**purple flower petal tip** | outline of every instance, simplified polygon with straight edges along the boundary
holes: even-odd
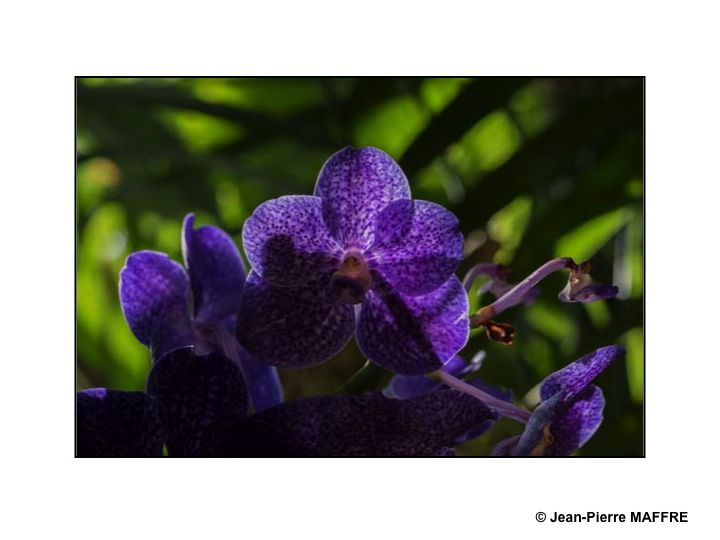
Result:
[[[244,265],[236,245],[230,236],[220,228],[210,225],[194,228],[194,214],[188,214],[184,219],[182,243],[184,260],[190,279],[194,302],[195,320],[201,324],[225,324],[231,327],[234,326],[236,314],[239,308],[240,299],[245,279]]]
[[[349,248],[365,249],[371,245],[374,237],[374,225],[378,215],[389,203],[397,200],[410,198],[410,188],[404,173],[395,161],[383,151],[372,147],[360,148],[346,147],[332,155],[323,166],[318,177],[314,194],[322,199],[322,214],[326,225],[332,236],[342,245]]]
[[[188,277],[182,266],[169,258],[166,254],[153,251],[141,251],[129,255],[120,274],[119,292],[122,310],[129,327],[138,340],[151,348],[154,360],[173,349],[191,344],[194,340],[191,325],[189,305],[190,290]]]
[[[543,382],[540,389],[541,399],[545,400],[558,393],[562,393],[564,400],[569,400],[581,392],[614,361],[625,356],[626,352],[623,347],[616,345],[611,345],[596,350],[571,363],[564,368],[548,376]]]

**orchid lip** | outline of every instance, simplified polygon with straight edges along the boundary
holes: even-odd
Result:
[[[372,285],[372,279],[370,273],[370,269],[363,254],[355,250],[351,250],[346,252],[339,265],[338,270],[333,273],[331,285],[333,298],[341,303],[348,304],[358,304],[364,302],[365,295]]]

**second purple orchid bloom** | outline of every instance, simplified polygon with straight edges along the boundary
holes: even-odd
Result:
[[[439,369],[465,345],[469,334],[467,295],[454,272],[463,255],[463,238],[454,215],[435,203],[411,199],[409,184],[403,172],[391,157],[376,148],[346,148],[331,156],[320,172],[313,196],[285,196],[261,204],[244,224],[243,245],[253,268],[246,284],[237,327],[239,341],[260,358],[279,367],[302,368],[324,362],[340,351],[355,332],[360,351],[372,362],[399,374],[423,374]]]
[[[171,361],[173,350],[193,346],[195,355],[202,356],[215,352],[233,360],[242,371],[253,408],[258,411],[282,402],[282,393],[276,369],[255,358],[236,342],[234,334],[245,278],[244,266],[236,246],[228,234],[216,227],[207,225],[194,229],[194,215],[190,214],[185,217],[182,232],[182,244],[185,268],[162,252],[142,251],[131,254],[120,274],[120,299],[123,312],[130,328],[139,341],[150,348],[155,366]]]

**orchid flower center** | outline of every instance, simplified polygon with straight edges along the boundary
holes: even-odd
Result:
[[[592,280],[589,275],[590,267],[590,263],[587,261],[578,265],[574,268],[571,268],[568,283],[568,291],[573,297],[579,290],[592,282]]]
[[[223,324],[205,323],[200,323],[196,322],[194,325],[196,334],[195,351],[196,354],[202,356],[215,352],[219,353],[223,355],[234,363],[242,370],[242,366],[237,349],[237,342],[235,337]]]
[[[331,287],[335,299],[341,303],[350,304],[357,304],[363,302],[365,297],[365,293],[369,290],[372,283],[369,266],[361,253],[356,251],[351,251],[346,253],[338,266],[332,277]]]

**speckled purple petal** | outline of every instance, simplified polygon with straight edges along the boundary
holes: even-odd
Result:
[[[415,201],[407,199],[391,202],[378,216],[375,229],[375,240],[368,253],[371,264],[381,272],[394,289],[404,294],[415,296],[427,294],[444,284],[454,272],[463,256],[463,238],[458,226],[458,220],[454,215],[438,204],[419,200]]]
[[[432,456],[453,445],[456,438],[470,428],[494,416],[490,410],[477,400],[454,390],[441,390],[408,400],[387,399],[379,393],[356,396],[339,395],[305,398],[272,408],[250,417],[253,425],[264,427],[264,446],[258,448],[256,430],[246,432],[241,428],[236,431],[227,451],[229,455],[257,455],[258,449],[267,455],[292,455],[291,449],[300,449],[301,455],[332,456]]]
[[[277,370],[274,366],[271,366],[255,358],[247,351],[242,347],[238,347],[238,353],[249,396],[254,412],[259,412],[279,404],[283,402],[283,391]]]
[[[323,223],[320,198],[312,196],[285,196],[268,201],[257,207],[250,218],[245,222],[242,235],[244,248],[253,269],[265,280],[277,286],[296,286],[304,283],[318,274],[335,267],[338,262],[342,251]]]
[[[626,351],[622,346],[613,345],[598,349],[573,362],[562,369],[549,375],[543,382],[540,389],[541,400],[546,400],[560,391],[565,401],[571,400],[580,393],[614,360],[624,357]]]
[[[585,444],[594,434],[602,423],[605,401],[602,390],[595,385],[585,388],[569,406],[554,418],[550,425],[550,431],[553,437],[553,443],[545,449],[545,456],[567,456]]]
[[[183,254],[190,280],[193,295],[195,318],[197,322],[204,324],[225,324],[234,327],[245,277],[244,266],[238,250],[231,237],[216,226],[207,225],[194,229],[194,214],[187,214],[183,224]]]
[[[467,295],[459,280],[454,276],[433,292],[424,296],[406,296],[396,292],[376,275],[373,279],[375,288],[368,293],[366,303],[362,306],[357,328],[357,340],[361,350],[371,361],[396,373],[407,375],[419,375],[439,369],[467,343],[469,332]]]
[[[353,334],[355,319],[354,306],[330,301],[328,291],[330,275],[321,276],[303,286],[294,288],[276,287],[264,281],[254,271],[249,274],[243,294],[237,327],[238,342],[258,359],[272,365],[288,368],[301,368],[322,363],[338,353],[346,344]]]
[[[225,430],[246,415],[248,404],[247,391],[240,368],[223,356],[215,353],[204,356],[196,356],[191,347],[175,350],[162,357],[151,370],[147,383],[148,393],[158,401],[160,412],[168,434],[167,443],[168,451],[171,456],[208,456],[217,454],[219,442]]]
[[[187,275],[182,266],[169,258],[166,254],[152,251],[142,251],[130,254],[120,274],[119,292],[122,310],[130,329],[140,342],[151,348],[153,359],[156,360],[172,349],[192,344],[194,340],[191,325],[189,306],[189,283]]]
[[[102,388],[93,388],[77,393],[77,420],[76,451],[78,457],[138,457],[161,456],[164,440],[164,435],[155,401],[143,392],[129,392],[109,390]]]
[[[393,159],[386,153],[378,149],[369,147],[358,149],[347,147],[336,153],[328,159],[319,173],[314,194],[322,198],[323,215],[325,222],[333,237],[345,248],[355,248],[363,250],[373,243],[375,221],[379,213],[392,201],[410,198],[409,185],[404,173]]]

